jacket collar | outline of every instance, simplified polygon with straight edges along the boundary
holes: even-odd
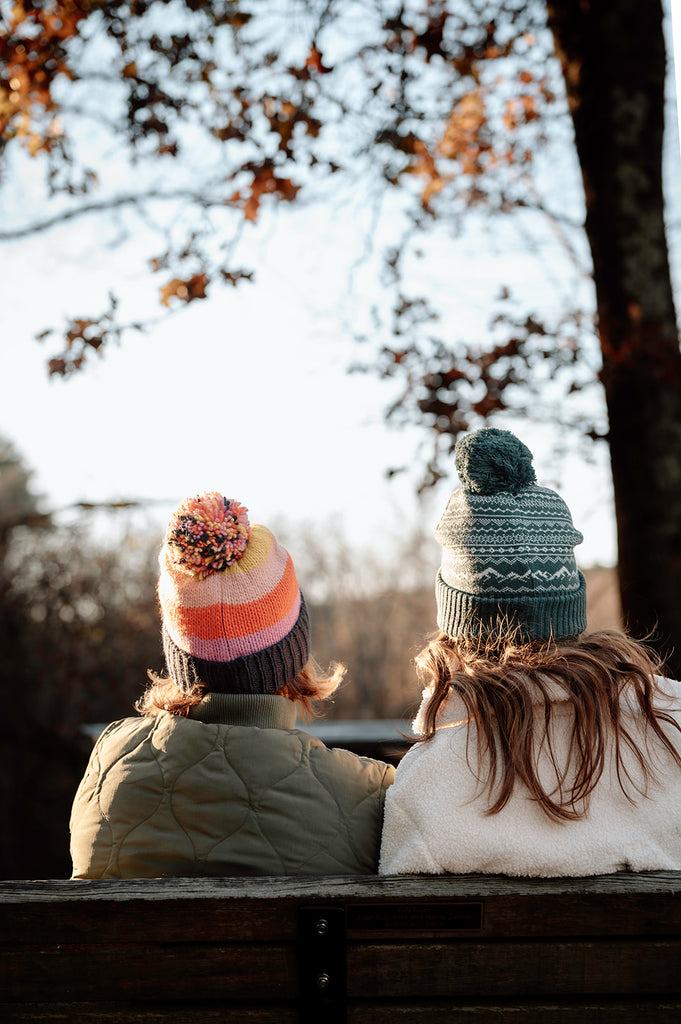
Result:
[[[466,706],[461,698],[456,692],[452,691],[440,707],[437,718],[436,728],[449,728],[465,724],[469,721]],[[425,716],[433,691],[427,687],[422,692],[422,700],[417,714],[412,723],[412,731],[417,735],[423,735],[425,731]],[[569,706],[569,695],[563,686],[547,678],[546,683],[546,689],[549,700],[553,706]],[[539,706],[543,703],[543,698],[537,690],[536,698],[533,697],[533,703]]]
[[[237,726],[266,728],[295,729],[296,705],[285,697],[273,695],[227,694],[209,692],[205,695],[201,702],[190,709],[189,717],[205,723],[219,723]]]

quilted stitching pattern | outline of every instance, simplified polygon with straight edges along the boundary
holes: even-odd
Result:
[[[209,724],[166,714],[154,719],[128,719],[111,725],[99,739],[74,802],[71,824],[74,877],[153,877],[164,875],[313,874],[368,873],[376,872],[385,789],[392,781],[394,770],[387,765],[340,750],[328,750],[321,742],[301,731]]]

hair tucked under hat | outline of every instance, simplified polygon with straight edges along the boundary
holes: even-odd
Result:
[[[275,693],[301,673],[309,660],[310,632],[308,616],[290,555],[264,525],[250,524],[245,506],[216,492],[207,492],[183,502],[171,517],[159,560],[161,569],[158,590],[163,622],[163,645],[168,672],[177,685],[186,691],[203,682],[213,691],[228,693]]]
[[[573,526],[568,507],[556,492],[537,485],[530,451],[512,432],[488,427],[464,437],[456,446],[455,463],[462,486],[452,494],[435,533],[443,549],[441,567],[436,579],[437,621],[443,632],[454,639],[479,637],[497,627],[502,619],[511,627],[519,627],[528,639],[562,639],[579,635],[586,629],[586,581],[576,565],[574,549],[584,538]]]

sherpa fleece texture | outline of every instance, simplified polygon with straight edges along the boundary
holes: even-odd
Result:
[[[431,740],[415,745],[402,759],[386,801],[379,873],[483,873],[522,876],[584,876],[628,870],[681,870],[681,771],[667,753],[652,743],[658,775],[645,796],[632,791],[633,803],[622,793],[611,760],[592,794],[586,818],[560,824],[548,818],[519,781],[508,804],[498,814],[486,815],[488,795],[477,780],[476,736],[474,728],[468,730],[461,698],[451,696],[440,713],[437,733]],[[559,758],[565,757],[573,715],[567,702],[556,692],[552,707],[555,718],[554,744]],[[659,679],[667,696],[658,700],[681,725],[681,683]],[[539,761],[542,779],[556,781],[546,756]],[[625,752],[625,762],[634,779],[641,783],[641,770]],[[422,732],[424,708],[430,694],[427,690],[413,728]],[[666,727],[676,749],[681,749],[681,733]]]
[[[330,750],[314,737],[290,727],[271,727],[286,720],[286,705],[296,717],[291,702],[282,697],[232,697],[214,693],[197,707],[200,720],[163,713],[155,718],[131,718],[111,724],[98,740],[74,801],[71,822],[71,848],[74,878],[138,878],[168,876],[363,874],[376,873],[385,789],[392,782],[393,766],[342,750]],[[255,707],[269,702],[275,713],[248,713],[249,702]],[[214,708],[232,707],[229,714],[215,714]],[[221,720],[230,716],[238,725]]]

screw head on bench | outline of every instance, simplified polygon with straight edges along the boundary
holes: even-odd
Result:
[[[328,922],[325,918],[320,918],[316,924],[315,930],[317,934],[321,936],[327,934],[329,927]]]

